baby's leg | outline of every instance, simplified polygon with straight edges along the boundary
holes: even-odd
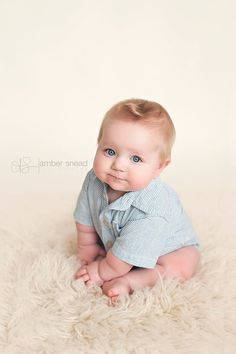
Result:
[[[163,266],[157,265],[154,269],[146,269],[142,268],[136,269],[132,269],[126,274],[120,277],[111,280],[104,283],[102,287],[104,295],[111,297],[112,303],[115,303],[119,295],[131,294],[135,290],[141,289],[147,287],[153,287],[158,280],[158,271],[162,274],[164,270]]]
[[[108,296],[112,298],[112,302],[116,301],[118,296],[120,295],[132,293],[135,290],[141,289],[145,287],[153,287],[156,283],[158,281],[159,275],[165,276],[173,278],[177,278],[181,281],[187,280],[193,276],[197,268],[199,261],[200,255],[198,250],[193,246],[187,246],[179,249],[175,251],[160,257],[154,269],[133,269],[128,273],[123,276],[104,283],[103,287],[103,292]]]

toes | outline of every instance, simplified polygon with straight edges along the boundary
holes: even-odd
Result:
[[[117,290],[113,288],[109,290],[108,291],[108,296],[111,297],[115,297],[116,295],[116,298],[119,294]]]
[[[117,302],[118,297],[123,295],[128,294],[132,291],[129,290],[131,290],[128,283],[124,280],[120,280],[114,279],[116,280],[109,281],[104,283],[102,289],[104,294],[110,298],[113,304]]]
[[[118,296],[114,296],[112,297],[111,298],[111,302],[113,305],[117,304],[118,300]]]
[[[110,290],[111,288],[111,281],[106,281],[102,286],[103,293],[106,295],[108,295],[109,288]]]
[[[88,274],[85,274],[82,278],[84,282],[87,282],[90,278]]]

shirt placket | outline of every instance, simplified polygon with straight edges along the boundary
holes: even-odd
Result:
[[[110,249],[114,242],[113,237],[111,222],[111,211],[109,208],[107,195],[105,186],[104,185],[103,198],[103,206],[102,211],[99,217],[101,226],[102,228],[102,240],[106,250],[107,251]]]

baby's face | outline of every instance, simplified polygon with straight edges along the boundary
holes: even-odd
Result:
[[[129,122],[125,122],[117,120],[113,120],[106,123],[104,128],[102,137],[98,146],[96,154],[94,159],[93,168],[96,175],[101,181],[107,183],[113,190],[126,192],[139,190],[145,188],[154,178],[158,176],[164,168],[165,164],[161,167],[158,154],[157,143],[158,145],[156,128],[151,129],[143,126],[139,123]]]

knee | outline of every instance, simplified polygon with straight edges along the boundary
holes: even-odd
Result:
[[[195,269],[194,269],[183,263],[176,263],[165,267],[166,272],[165,274],[169,277],[178,279],[181,282],[183,282],[192,278],[195,273]]]
[[[165,258],[163,258],[159,264],[163,265],[166,271],[166,274],[171,277],[177,278],[181,281],[184,281],[189,279],[194,276],[195,273],[200,259],[200,254],[198,250],[194,247],[183,249],[182,249],[176,252],[177,253],[170,254]],[[177,257],[174,255],[178,255]]]
[[[188,280],[194,276],[195,272],[193,269],[183,267],[183,268],[179,270],[179,276],[182,281]]]
[[[180,261],[179,270],[180,274],[183,279],[183,280],[187,280],[191,278],[195,275],[200,259],[200,255],[199,251],[195,248],[193,248],[189,254],[190,258],[186,260],[184,258],[181,263]]]

